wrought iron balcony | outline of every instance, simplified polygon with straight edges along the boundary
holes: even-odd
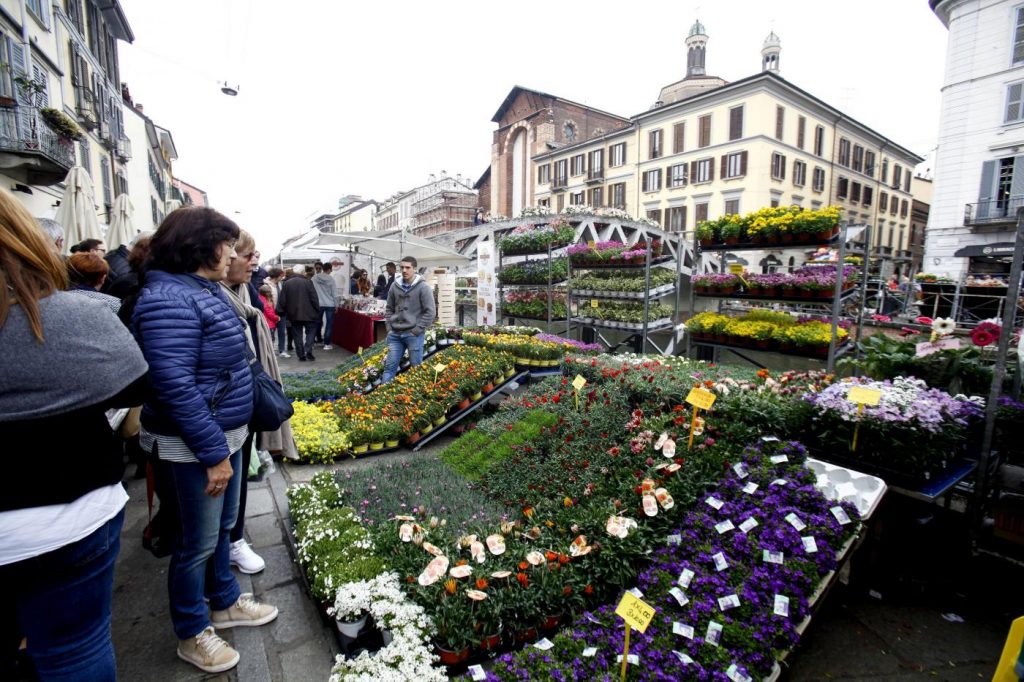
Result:
[[[567,187],[568,183],[568,176],[557,176],[552,179],[551,186],[552,190],[563,189]]]
[[[589,184],[594,183],[599,183],[604,181],[604,175],[603,168],[599,168],[595,169],[589,169],[586,182]]]
[[[129,161],[132,157],[132,148],[130,139],[124,136],[120,136],[117,141],[115,148],[115,152],[119,160],[123,163]]]
[[[0,107],[0,165],[8,170],[23,169],[29,184],[50,185],[62,182],[75,161],[74,141],[60,136],[48,126],[35,107],[26,106]]]
[[[990,226],[1002,226],[1014,223],[1016,219],[1017,210],[1024,207],[1024,197],[1017,196],[1006,199],[1001,199],[970,204],[965,205],[964,225],[969,227]]]

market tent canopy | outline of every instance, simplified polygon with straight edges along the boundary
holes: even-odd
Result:
[[[322,233],[317,241],[308,246],[316,248],[348,245],[362,253],[372,253],[374,257],[396,262],[405,256],[415,257],[420,266],[464,265],[471,260],[450,247],[435,243],[427,239],[409,234],[399,228],[389,230],[342,233]]]

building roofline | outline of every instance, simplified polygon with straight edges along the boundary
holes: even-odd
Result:
[[[108,4],[104,5],[97,4],[99,9],[107,20],[108,25],[115,28],[115,37],[130,43],[134,42],[135,37],[131,29],[126,16],[118,0],[108,0]]]
[[[471,188],[478,191],[480,187],[486,179],[490,176],[491,172],[491,168],[492,167],[488,166]]]
[[[492,118],[491,122],[500,123],[501,118],[516,96],[521,92],[526,92],[553,99],[572,105],[577,106],[629,123],[629,119],[594,107],[576,102],[560,97],[522,86],[514,85]]]

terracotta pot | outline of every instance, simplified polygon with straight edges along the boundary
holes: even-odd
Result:
[[[421,434],[417,431],[410,435],[407,439],[408,444],[414,444],[421,439]]]
[[[489,393],[493,391],[494,387],[493,383],[487,383],[483,388],[483,393]]]
[[[765,238],[762,234],[758,233],[750,238],[751,243],[758,244],[764,243]]]
[[[796,295],[796,291],[795,287],[784,287],[780,290],[783,296],[792,297]]]
[[[767,235],[766,240],[767,244],[778,244],[780,241],[780,237],[778,233],[774,233]]]
[[[793,233],[782,233],[780,236],[780,241],[783,243],[791,243],[793,240]]]
[[[717,293],[721,295],[728,295],[733,293],[737,290],[735,286],[729,286],[727,287],[721,287],[717,289]]]
[[[469,407],[471,403],[470,399],[467,397],[462,400],[457,406],[457,410],[463,410]]]
[[[484,636],[481,640],[479,649],[487,651],[499,648],[501,645],[501,633]]]
[[[515,634],[515,639],[517,643],[525,643],[534,640],[537,636],[537,629],[532,627],[527,629],[518,631]]]
[[[558,627],[562,619],[562,614],[557,614],[555,615],[550,615],[545,617],[540,626],[541,630],[553,630]]]
[[[791,342],[780,342],[779,347],[780,352],[792,352],[794,348],[794,344]]]
[[[712,246],[714,242],[710,239],[700,239],[699,243],[701,247],[705,247]]]
[[[768,297],[772,297],[777,295],[777,291],[775,287],[768,287],[762,289],[762,295]]]
[[[764,339],[762,340],[757,340],[755,344],[757,348],[762,349],[766,349],[770,348],[771,344],[770,339]]]
[[[814,291],[807,289],[799,289],[799,296],[803,298],[810,298],[814,297],[815,293]]]
[[[811,241],[812,237],[811,233],[803,232],[797,232],[795,236],[795,240],[801,243]]]
[[[467,647],[459,651],[448,650],[435,643],[435,649],[440,658],[440,662],[445,665],[452,666],[458,665],[466,661],[469,655],[469,648]]]
[[[739,243],[739,238],[737,237],[729,237],[724,239],[724,241],[726,245],[735,245]]]

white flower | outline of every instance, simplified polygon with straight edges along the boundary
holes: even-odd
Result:
[[[954,333],[956,326],[955,321],[951,318],[935,318],[932,324],[932,328],[935,333],[941,336],[945,336]]]

